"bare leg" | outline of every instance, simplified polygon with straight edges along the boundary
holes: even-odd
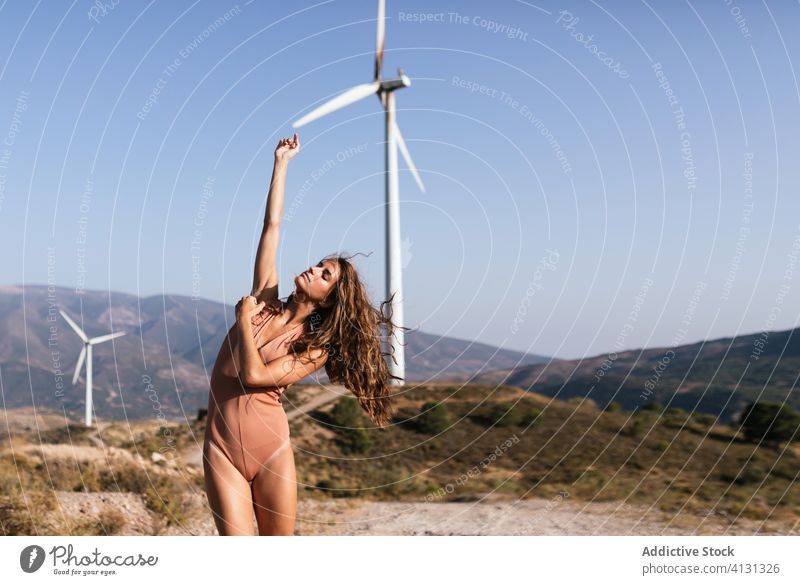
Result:
[[[221,536],[254,535],[252,494],[249,483],[221,451],[212,443],[208,442],[204,446],[204,466],[206,491],[210,507],[212,511],[217,529]]]
[[[256,475],[252,483],[254,505],[259,535],[282,535],[289,536],[293,535],[296,515],[297,489],[295,463],[291,444],[288,440],[280,447],[263,466]]]

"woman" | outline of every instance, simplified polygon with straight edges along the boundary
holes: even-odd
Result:
[[[294,457],[290,446],[288,422],[280,397],[288,386],[324,367],[331,382],[343,385],[355,394],[361,406],[380,427],[390,422],[390,379],[401,379],[389,372],[383,353],[381,349],[381,324],[390,338],[396,326],[383,313],[385,301],[378,310],[370,305],[364,286],[348,257],[330,255],[294,278],[295,289],[285,302],[279,299],[276,263],[287,166],[300,149],[298,135],[280,140],[276,150],[262,233],[255,262],[253,293],[242,298],[236,306],[236,321],[220,347],[211,377],[206,431],[203,450],[206,490],[219,535],[254,535],[252,518],[255,511],[259,535],[293,535],[297,495]]]

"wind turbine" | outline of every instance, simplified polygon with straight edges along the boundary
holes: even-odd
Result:
[[[386,141],[385,154],[386,176],[385,180],[386,198],[386,299],[397,294],[392,304],[392,321],[401,327],[404,326],[402,287],[402,270],[399,206],[399,188],[397,166],[397,149],[399,148],[419,188],[425,193],[425,187],[414,164],[396,121],[395,90],[410,86],[411,82],[402,69],[398,69],[398,78],[382,79],[382,70],[385,33],[385,0],[378,1],[377,33],[374,78],[372,82],[359,85],[349,89],[300,118],[292,125],[295,129],[323,116],[375,94],[379,99],[385,111],[385,125]],[[391,341],[397,363],[390,360],[389,366],[393,375],[405,378],[404,331],[399,327],[395,330],[396,344]],[[405,383],[392,379],[391,384]]]
[[[86,387],[85,404],[85,426],[91,426],[92,399],[92,346],[124,335],[124,331],[105,335],[93,338],[89,338],[83,331],[64,311],[59,309],[60,313],[72,328],[82,340],[84,344],[79,356],[72,382],[73,386],[76,383],[85,357],[86,361]]]

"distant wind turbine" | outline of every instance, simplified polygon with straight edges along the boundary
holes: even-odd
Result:
[[[399,209],[399,189],[397,167],[397,149],[399,148],[419,188],[424,192],[425,188],[396,122],[395,90],[410,86],[411,82],[402,69],[398,69],[398,78],[383,80],[381,79],[385,34],[385,0],[378,1],[377,33],[374,78],[372,82],[359,85],[349,89],[300,118],[292,125],[295,129],[323,116],[375,94],[378,96],[385,111],[385,123],[386,141],[385,154],[386,176],[386,254],[387,258],[386,275],[386,295],[387,301],[396,292],[396,297],[391,305],[393,322],[399,326],[395,331],[396,343],[391,341],[397,363],[388,362],[393,375],[405,378],[404,339],[404,322],[402,288],[402,266]],[[391,384],[401,384],[405,382],[392,379]]]
[[[126,332],[118,332],[93,338],[89,338],[84,332],[64,311],[59,309],[60,313],[85,344],[80,353],[72,381],[73,386],[76,383],[85,357],[86,361],[86,384],[85,407],[85,426],[91,426],[92,398],[92,346],[121,336]]]

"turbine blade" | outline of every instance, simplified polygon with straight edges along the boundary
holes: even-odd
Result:
[[[380,86],[380,82],[375,81],[373,82],[359,85],[347,90],[341,94],[315,109],[298,120],[292,125],[295,129],[327,114],[351,104],[367,97],[377,92]]]
[[[64,318],[72,328],[84,342],[88,342],[89,340],[85,334],[80,328],[64,311],[59,309],[59,311]]]
[[[385,0],[379,0],[378,5],[377,32],[376,50],[375,59],[375,80],[380,80],[381,78],[384,48],[385,38]]]
[[[84,345],[80,353],[73,378],[72,383],[74,385],[78,379],[81,368],[82,368],[86,353],[86,346]]]
[[[88,342],[94,345],[119,337],[126,333],[122,331],[114,333],[105,335],[90,339]]]
[[[425,193],[425,187],[414,163],[400,131],[399,127],[395,121],[394,128],[398,146],[413,176],[421,191]]]

